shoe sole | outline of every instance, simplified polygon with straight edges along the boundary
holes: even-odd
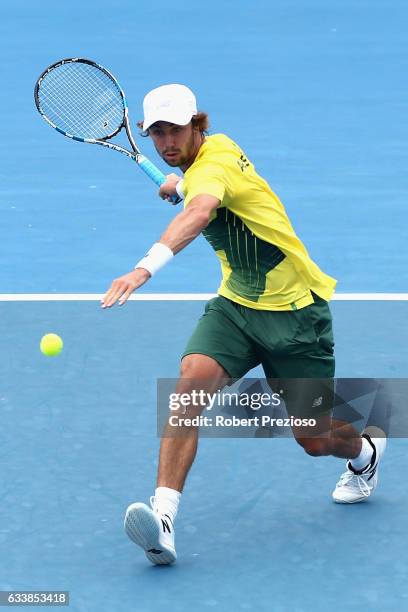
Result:
[[[370,493],[370,496],[364,497],[366,496],[348,501],[343,499],[334,498],[336,497],[332,496],[333,501],[336,503],[346,505],[350,505],[350,504],[366,502],[369,498],[371,495]]]
[[[170,549],[164,548],[159,542],[160,532],[160,528],[150,508],[144,504],[138,503],[130,505],[127,510],[124,523],[124,527],[128,537],[145,551],[146,556],[150,562],[156,565],[168,565],[174,563],[177,558],[175,551]],[[161,552],[148,552],[154,549]]]

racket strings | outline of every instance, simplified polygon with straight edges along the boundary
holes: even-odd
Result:
[[[72,64],[60,66],[59,74],[48,74],[54,78],[48,78],[43,90],[47,97],[43,96],[44,110],[52,121],[51,113],[54,112],[54,123],[64,130],[79,136],[93,138],[103,138],[115,131],[121,124],[123,119],[123,103],[119,92],[114,82],[104,73],[97,68],[83,64]],[[49,108],[44,108],[46,103]]]
[[[115,132],[122,126],[124,117],[124,104],[121,92],[117,84],[104,72],[95,66],[79,62],[71,62],[60,65],[52,70],[44,77],[39,86],[38,95],[41,110],[48,119],[57,127],[67,133],[78,137],[96,139],[107,138]]]
[[[88,109],[87,100],[80,91],[77,96],[75,102],[75,106],[76,114],[73,114],[72,109],[67,107],[67,105],[61,105],[61,88],[59,84],[55,84],[50,81],[47,85],[48,87],[46,93],[48,97],[46,101],[42,95],[43,107],[47,115],[50,119],[54,119],[53,123],[67,131],[71,126],[73,132],[77,135],[83,135],[82,132],[88,132],[93,134],[95,127],[95,117],[91,115]],[[65,82],[64,87],[68,87],[68,82]]]
[[[46,90],[42,88],[42,94],[47,93],[48,97],[49,110],[54,110],[55,114],[63,121],[69,123],[70,121],[78,128],[82,123],[89,122],[95,122],[95,117],[91,114],[87,103],[89,100],[87,96],[90,92],[91,95],[99,95],[97,89],[90,83],[87,84],[87,93],[80,89],[76,92],[75,103],[77,112],[81,112],[79,119],[77,115],[72,115],[72,109],[68,109],[65,104],[63,108],[60,103],[61,93],[61,83],[56,80],[54,82],[50,79],[45,85],[49,88]],[[62,83],[62,87],[71,87],[70,94],[74,92],[72,79],[67,79]],[[76,86],[80,85],[77,81]],[[52,102],[53,108],[50,107]],[[67,75],[71,77],[72,75]]]
[[[63,65],[64,71],[60,70],[58,75],[54,75],[46,84],[48,88],[48,113],[54,111],[57,125],[65,131],[70,127],[74,135],[91,138],[103,138],[115,131],[122,124],[123,116],[123,102],[114,82],[104,73],[98,69],[84,64],[73,64]]]

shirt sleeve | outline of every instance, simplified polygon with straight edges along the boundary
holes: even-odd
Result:
[[[183,187],[183,191],[185,196],[184,201],[185,208],[195,196],[206,194],[211,195],[219,199],[222,203],[226,195],[227,189],[227,179],[225,170],[221,165],[212,163],[201,164],[196,168],[192,169],[190,173],[184,178]]]

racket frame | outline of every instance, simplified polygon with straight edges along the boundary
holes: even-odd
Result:
[[[38,79],[34,91],[34,98],[37,109],[45,121],[52,127],[65,136],[74,140],[91,144],[100,144],[121,152],[134,159],[141,154],[136,144],[130,129],[128,117],[128,108],[126,98],[123,90],[115,77],[105,68],[96,62],[85,58],[67,58],[54,63],[44,70]],[[123,105],[123,119],[121,125],[110,134],[103,138],[97,139],[79,137],[63,130],[53,123],[42,110],[39,96],[39,92],[43,79],[56,68],[69,63],[83,63],[97,68],[107,75],[113,81],[121,97]],[[123,128],[124,126],[133,151],[130,151],[121,146],[114,143],[106,142],[118,134]]]
[[[45,69],[38,78],[34,91],[34,97],[36,106],[39,113],[48,124],[57,131],[70,139],[91,144],[98,144],[119,152],[134,160],[145,173],[159,186],[165,182],[166,178],[164,174],[142,154],[137,146],[131,131],[128,115],[128,108],[125,93],[117,80],[111,72],[95,61],[80,57],[75,58],[66,58],[54,63]],[[112,80],[120,94],[123,104],[123,119],[121,124],[115,131],[103,138],[97,139],[78,137],[63,130],[53,123],[42,110],[39,95],[41,84],[44,78],[53,70],[67,63],[83,63],[95,67],[103,72]],[[124,127],[129,141],[132,151],[114,143],[108,141],[118,134]],[[174,196],[171,198],[174,203],[180,202],[181,198]]]

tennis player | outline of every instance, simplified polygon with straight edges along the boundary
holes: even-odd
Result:
[[[221,262],[222,280],[217,297],[209,301],[182,355],[180,379],[176,391],[189,394],[198,389],[211,393],[220,389],[231,379],[239,379],[260,363],[268,379],[280,380],[288,413],[317,420],[317,428],[293,427],[294,438],[312,456],[330,455],[347,459],[346,468],[332,494],[334,502],[353,503],[366,500],[377,486],[378,465],[386,445],[385,437],[374,437],[366,430],[361,436],[350,424],[332,419],[332,388],[322,382],[333,379],[335,366],[332,321],[328,303],[334,291],[336,281],[319,269],[294,231],[282,204],[267,182],[259,176],[250,160],[237,144],[224,134],[208,135],[208,115],[198,111],[194,94],[186,86],[174,84],[159,87],[149,92],[144,99],[144,120],[139,124],[144,134],[152,139],[158,153],[169,166],[180,169],[185,176],[170,175],[160,189],[159,196],[168,200],[177,194],[184,199],[184,210],[173,219],[158,241],[136,265],[135,269],[114,281],[102,301],[102,308],[125,303],[131,293],[146,282],[202,232]],[[149,560],[155,564],[170,564],[176,560],[174,522],[187,475],[196,455],[199,428],[184,426],[184,435],[176,435],[169,423],[161,442],[157,487],[150,506],[135,502],[126,510],[125,527],[130,538],[144,549]],[[296,379],[315,379],[305,393]],[[199,414],[204,407],[194,408],[191,404],[191,414]]]

